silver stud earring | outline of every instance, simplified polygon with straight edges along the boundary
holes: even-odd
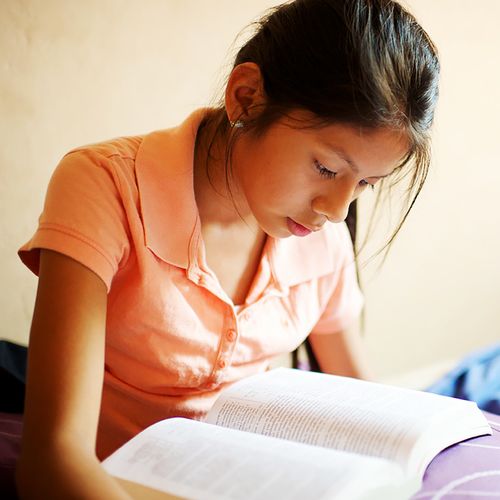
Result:
[[[243,128],[244,126],[244,122],[241,120],[236,120],[234,121],[230,121],[231,128]]]

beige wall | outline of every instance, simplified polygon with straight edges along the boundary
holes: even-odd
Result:
[[[500,340],[500,123],[500,33],[498,26],[500,3],[496,0],[413,0],[408,2],[439,48],[442,62],[441,96],[437,116],[434,138],[434,159],[427,185],[394,245],[385,266],[367,286],[367,337],[370,349],[382,372],[397,372],[434,362],[444,357],[458,357],[471,350]],[[371,270],[364,275],[374,275]]]
[[[141,133],[175,124],[193,108],[208,103],[218,86],[230,45],[238,31],[274,1],[264,0],[4,0],[0,1],[0,132],[3,139],[0,154],[0,280],[0,336],[26,343],[37,280],[17,261],[16,250],[34,231],[49,177],[60,156],[72,147],[120,135]],[[500,15],[499,0],[411,0],[410,5],[439,46],[443,65],[442,94],[436,126],[435,157],[429,182],[381,270],[377,275],[373,264],[363,268],[367,300],[366,331],[369,349],[380,374],[392,374],[461,354],[498,339],[500,327],[500,263],[500,168],[498,147],[500,104],[500,35],[496,25]]]

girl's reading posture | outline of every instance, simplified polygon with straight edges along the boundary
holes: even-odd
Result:
[[[291,351],[309,336],[322,370],[367,377],[355,334],[346,333],[360,311],[362,300],[357,284],[351,240],[344,222],[349,204],[363,192],[399,171],[411,180],[411,204],[422,185],[429,164],[429,132],[437,95],[438,63],[433,44],[414,18],[393,0],[297,0],[278,7],[262,20],[256,33],[238,52],[220,107],[195,111],[178,127],[135,137],[121,138],[73,150],[64,157],[51,179],[38,231],[20,251],[21,260],[40,277],[30,340],[26,409],[23,448],[17,475],[21,496],[43,498],[127,498],[126,494],[98,463],[141,429],[161,419],[178,415],[201,420],[223,388],[241,378],[266,370],[273,356]]]

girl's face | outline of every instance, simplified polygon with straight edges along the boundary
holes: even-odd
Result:
[[[286,118],[271,126],[265,134],[257,138],[243,134],[236,143],[233,155],[233,172],[244,202],[263,231],[273,237],[284,238],[291,235],[304,236],[320,228],[326,221],[341,222],[346,218],[349,204],[365,190],[373,186],[382,178],[391,174],[408,152],[408,143],[403,133],[387,129],[368,131],[346,125],[336,124],[317,129],[297,128],[287,125],[290,119]]]

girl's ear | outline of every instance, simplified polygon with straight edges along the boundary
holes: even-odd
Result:
[[[242,121],[254,119],[260,112],[261,107],[265,102],[262,75],[258,65],[251,62],[246,62],[235,67],[232,71],[227,84],[225,95],[225,106],[229,121],[241,120]]]

